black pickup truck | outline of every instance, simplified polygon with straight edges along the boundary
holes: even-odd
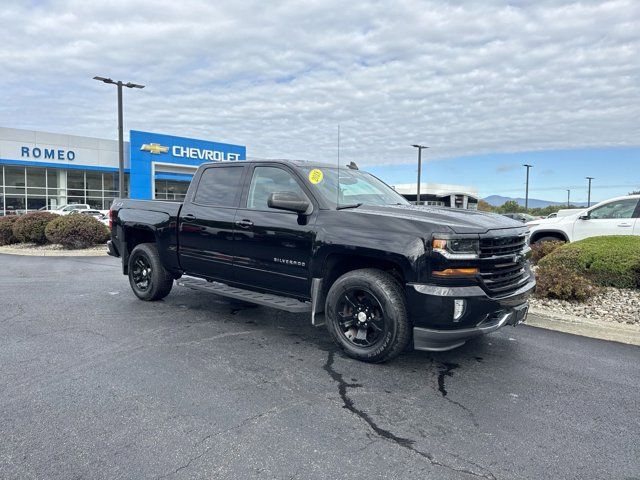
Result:
[[[128,276],[133,291],[141,300],[158,300],[169,294],[175,281],[183,286],[293,312],[309,312],[313,326],[325,323],[332,338],[348,355],[369,362],[381,362],[394,357],[407,348],[442,351],[462,345],[467,339],[524,321],[535,280],[528,263],[527,227],[503,216],[466,210],[412,205],[385,183],[353,165],[349,168],[304,162],[282,161],[243,161],[200,165],[190,185],[184,203],[118,199],[110,209],[111,239],[108,244],[110,255],[122,258],[123,273]]]

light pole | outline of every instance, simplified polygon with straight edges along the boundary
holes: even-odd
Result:
[[[570,189],[567,189],[567,208],[570,208]]]
[[[526,184],[525,205],[525,210],[528,211],[528,207],[529,189],[529,171],[531,167],[532,169],[532,165],[526,164],[522,165],[527,168],[526,169]]]
[[[420,193],[421,173],[421,153],[423,149],[426,149],[430,147],[426,146],[425,146],[417,144],[414,144],[411,146],[418,149],[418,162],[417,185],[417,190],[416,205],[420,205]]]
[[[590,207],[591,197],[591,186],[592,180],[596,177],[586,177],[587,180],[588,178],[588,207]]]
[[[123,129],[123,112],[122,91],[122,87],[143,89],[145,85],[135,84],[131,82],[125,83],[121,81],[115,81],[110,78],[96,76],[92,78],[107,84],[112,84],[117,86],[118,108],[118,131],[119,153],[119,197],[124,199],[124,152]]]

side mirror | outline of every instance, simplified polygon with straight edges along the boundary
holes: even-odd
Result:
[[[590,218],[588,214],[584,214],[577,217],[581,220],[589,220],[589,218]]]
[[[301,215],[309,213],[311,205],[308,200],[293,192],[276,192],[269,195],[267,203],[268,207],[270,208],[289,211],[297,213]]]

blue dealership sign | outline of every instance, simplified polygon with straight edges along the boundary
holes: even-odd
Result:
[[[242,146],[209,141],[140,131],[130,130],[130,172],[131,198],[146,199],[153,198],[154,183],[156,178],[166,178],[167,172],[173,172],[176,176],[188,181],[189,175],[174,173],[182,167],[196,167],[205,162],[237,161],[246,159],[246,147]]]

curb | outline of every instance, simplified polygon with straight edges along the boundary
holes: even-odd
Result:
[[[632,345],[640,346],[640,329],[637,325],[617,324],[612,324],[608,322],[596,322],[578,317],[568,316],[561,318],[551,316],[544,311],[536,309],[531,309],[528,318],[524,324],[538,328],[542,328],[586,337],[622,343]]]

